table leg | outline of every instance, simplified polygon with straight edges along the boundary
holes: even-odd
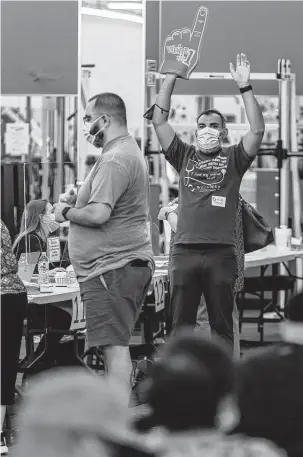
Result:
[[[264,290],[261,290],[260,295],[261,304],[260,311],[258,328],[260,335],[260,342],[263,343],[264,341],[264,310],[265,306],[264,297]],[[267,266],[261,266],[260,270],[261,270],[260,276],[261,280],[261,283],[264,277]]]
[[[45,317],[44,321],[44,325],[43,334],[45,338],[44,339],[44,347],[42,353],[29,364],[26,368],[26,370],[30,370],[45,354],[47,350],[48,346],[48,327],[47,314],[47,310],[48,308],[46,304],[44,306],[45,313],[44,314]]]
[[[274,286],[272,292],[272,301],[274,310],[277,310],[278,306],[278,290],[276,286],[276,282],[275,279],[274,280]],[[272,274],[273,278],[277,278],[279,271],[279,264],[273,264],[272,267]]]

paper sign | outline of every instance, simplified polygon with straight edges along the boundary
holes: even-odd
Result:
[[[72,315],[72,320],[70,330],[77,330],[84,329],[86,326],[85,309],[79,293],[75,293],[77,294],[73,297],[72,304],[73,304]]]
[[[164,281],[163,277],[155,277],[153,281],[155,300],[155,312],[158,312],[164,309],[165,299],[165,288]]]
[[[49,237],[47,241],[47,254],[50,262],[60,262],[61,256],[61,249],[59,237]]]
[[[156,73],[154,72],[148,72],[147,75],[147,86],[150,87],[154,87],[156,84]]]
[[[6,123],[6,134],[5,138],[6,150],[6,154],[17,156],[28,154],[29,146],[29,123]]]
[[[207,8],[202,6],[197,10],[194,22],[191,28],[187,27],[175,30],[168,35],[164,41],[163,48],[163,58],[159,72],[165,74],[175,74],[182,78],[187,79],[197,65],[199,60],[200,49],[205,28],[208,12]]]
[[[146,71],[149,72],[156,72],[157,70],[157,61],[155,60],[146,60]]]

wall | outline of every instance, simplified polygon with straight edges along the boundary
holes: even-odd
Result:
[[[252,72],[257,73],[261,72],[276,73],[278,58],[290,58],[292,65],[292,69],[297,75],[297,94],[303,94],[303,66],[302,53],[303,31],[302,27],[303,7],[303,2],[293,1],[206,1],[201,4],[209,9],[209,16],[201,48],[200,61],[195,71],[200,72],[229,72],[229,61],[235,62],[237,52],[246,52],[250,60]],[[180,0],[182,1],[147,1],[146,50],[147,58],[159,60],[159,46],[167,35],[175,29],[192,26],[195,13],[202,2]],[[182,81],[178,80],[175,93],[202,94],[209,95],[233,94],[237,93],[237,89],[233,81]],[[254,82],[255,93],[261,95],[276,95],[278,91],[278,83]]]
[[[77,94],[78,66],[78,0],[58,1],[6,1],[1,1],[1,94],[23,94],[27,95],[36,94],[49,94],[56,95]],[[46,76],[50,78],[35,81],[34,73],[38,76]]]
[[[121,96],[126,105],[129,130],[132,134],[141,136],[142,127],[144,83],[143,72],[143,33],[141,24],[122,20],[106,18],[96,16],[82,15],[82,44],[81,49],[82,55],[81,60],[83,65],[92,64],[96,66],[92,70],[89,85],[90,96],[103,92],[113,92]],[[80,133],[80,158],[82,165],[87,154],[96,154],[97,150],[85,141],[84,136]],[[81,172],[84,166],[81,165]]]

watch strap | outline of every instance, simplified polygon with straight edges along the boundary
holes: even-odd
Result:
[[[65,207],[62,211],[62,215],[66,221],[67,220],[68,220],[66,216],[68,212],[71,208],[72,207]]]
[[[253,91],[251,90],[253,89],[251,85],[247,85],[249,86],[246,86],[242,88],[240,88],[240,93],[242,93],[242,94],[249,91]]]

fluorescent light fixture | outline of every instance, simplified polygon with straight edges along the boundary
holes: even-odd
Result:
[[[117,10],[143,10],[143,6],[142,3],[126,2],[111,2],[107,3],[107,8]]]
[[[122,20],[143,24],[143,19],[142,17],[130,14],[126,14],[113,11],[103,10],[92,8],[83,7],[82,6],[81,13],[85,15],[101,17],[113,19]]]

